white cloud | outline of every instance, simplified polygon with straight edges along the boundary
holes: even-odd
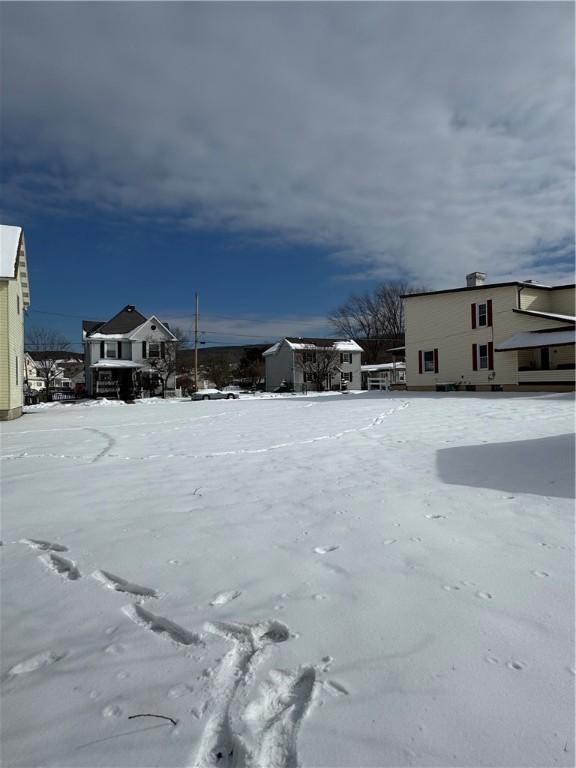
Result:
[[[208,315],[201,316],[199,327],[201,340],[207,344],[214,343],[225,343],[237,345],[248,344],[264,344],[275,341],[285,336],[300,336],[319,337],[336,335],[325,316],[285,316],[267,317],[254,315],[227,317]],[[187,339],[193,340],[194,318],[189,314],[168,312],[160,315],[172,327],[177,327],[183,330]]]
[[[132,213],[173,216],[175,225],[257,232],[327,247],[342,270],[371,276],[404,275],[430,285],[462,284],[464,272],[480,268],[492,278],[562,276],[570,269],[573,252],[574,67],[573,6],[568,3],[460,3],[328,3],[12,4],[4,7],[4,143],[9,165],[7,192],[15,202],[84,201]],[[564,242],[564,251],[548,254]]]

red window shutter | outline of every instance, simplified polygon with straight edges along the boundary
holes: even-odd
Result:
[[[434,367],[435,373],[439,373],[439,367],[438,350],[436,347],[434,350]]]
[[[490,299],[488,300],[487,301],[487,325],[488,327],[492,327],[493,323],[493,319],[492,300]]]
[[[423,374],[423,355],[422,351],[418,351],[418,356],[419,374]]]
[[[494,357],[493,342],[489,342],[488,345],[488,366],[490,370],[494,370]]]
[[[472,356],[473,370],[476,371],[478,370],[477,349],[477,344],[473,344],[472,347]]]
[[[476,317],[477,319],[476,303],[472,303],[471,306],[471,325],[472,329],[476,329]]]

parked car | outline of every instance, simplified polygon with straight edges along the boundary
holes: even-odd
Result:
[[[216,389],[201,389],[191,395],[191,400],[206,400],[229,399],[239,399],[239,393],[230,391],[227,392]]]

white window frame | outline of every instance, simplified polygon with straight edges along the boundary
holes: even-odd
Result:
[[[430,350],[426,351],[423,351],[423,372],[426,373],[435,372],[434,350]],[[429,360],[426,356],[430,356]]]
[[[348,363],[352,363],[352,353],[350,352],[342,352],[340,353],[341,357],[340,358],[341,364]]]
[[[478,345],[477,349],[478,367],[479,370],[487,370],[489,366],[488,348],[488,344],[484,345]],[[481,349],[485,349],[485,355],[482,355]]]
[[[477,327],[487,327],[488,323],[488,309],[487,302],[482,303],[477,303]],[[481,307],[483,310],[483,316],[481,313]]]
[[[316,362],[316,350],[307,350],[303,352],[302,360],[304,364],[312,363],[310,364],[312,364]]]
[[[161,342],[157,341],[149,341],[147,347],[147,358],[161,358]],[[152,347],[157,348],[157,352],[155,355],[152,351]]]
[[[105,346],[104,349],[105,355],[105,359],[118,359],[118,342],[104,342]]]
[[[353,373],[350,371],[345,371],[341,372],[341,381],[346,382],[352,383],[353,377]]]

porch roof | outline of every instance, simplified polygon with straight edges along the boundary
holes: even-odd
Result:
[[[89,368],[121,368],[125,369],[132,368],[132,369],[145,367],[143,364],[137,363],[131,360],[113,359],[105,359],[103,360],[99,360],[92,364]]]
[[[573,329],[564,329],[562,330],[541,332],[543,331],[520,332],[499,343],[495,347],[495,351],[505,351],[546,347],[554,347],[574,344],[576,340],[576,331]]]

